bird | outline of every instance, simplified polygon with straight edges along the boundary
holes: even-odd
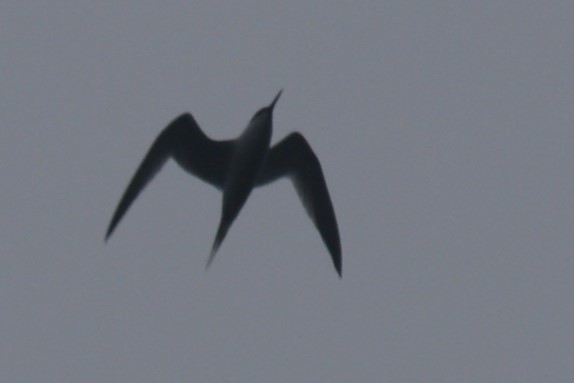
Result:
[[[184,113],[173,120],[160,133],[152,144],[129,183],[114,212],[105,235],[105,243],[109,240],[115,229],[138,196],[160,170],[168,159],[173,159],[183,170],[218,189],[223,194],[220,221],[206,265],[206,270],[212,262],[229,229],[254,188],[264,186],[285,176],[291,180],[300,199],[308,215],[314,224],[330,254],[334,266],[338,276],[342,278],[342,259],[340,237],[335,213],[320,162],[309,144],[302,134],[298,132],[291,133],[270,148],[273,120],[273,110],[282,93],[281,89],[270,104],[258,110],[238,138],[229,140],[212,140],[201,129],[191,113]]]

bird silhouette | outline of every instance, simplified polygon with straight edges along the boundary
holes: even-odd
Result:
[[[212,185],[224,193],[220,222],[206,266],[209,267],[234,220],[235,220],[254,187],[263,186],[285,176],[291,179],[304,207],[320,234],[329,252],[338,275],[342,277],[342,259],[339,232],[334,210],[320,163],[306,139],[298,132],[292,133],[270,148],[270,143],[272,132],[272,116],[275,105],[281,95],[282,89],[269,105],[260,109],[252,118],[243,132],[236,140],[215,141],[205,135],[191,114],[185,113],[173,120],[159,135],[153,143],[128,185],[111,219],[105,237],[107,241],[131,205],[145,187],[153,178],[170,157],[187,172]]]

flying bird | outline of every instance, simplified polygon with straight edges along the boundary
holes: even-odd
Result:
[[[127,187],[111,219],[105,237],[106,242],[131,205],[145,187],[153,178],[170,157],[187,172],[212,185],[223,193],[222,209],[220,221],[206,268],[211,264],[231,225],[239,213],[254,187],[263,186],[282,177],[290,177],[306,211],[316,227],[330,253],[335,269],[341,278],[342,272],[341,245],[336,217],[319,160],[305,138],[298,132],[292,133],[270,148],[272,129],[272,115],[275,105],[281,94],[281,90],[269,105],[260,109],[252,118],[242,134],[234,140],[213,140],[204,133],[190,113],[185,113],[173,120],[159,135],[153,143]]]

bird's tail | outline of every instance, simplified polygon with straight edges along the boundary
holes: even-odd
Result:
[[[220,224],[211,250],[210,255],[206,264],[206,270],[208,269],[212,262],[219,248],[225,237],[230,226],[230,224],[226,222],[222,221]]]

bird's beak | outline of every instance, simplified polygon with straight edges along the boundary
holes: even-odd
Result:
[[[273,110],[275,105],[282,93],[283,89],[281,89],[275,97],[271,104],[269,106],[270,109]]]

